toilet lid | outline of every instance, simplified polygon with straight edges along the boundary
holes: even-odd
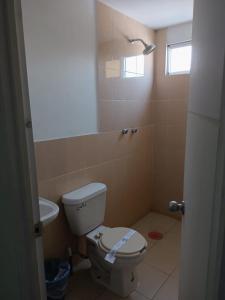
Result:
[[[118,257],[123,256],[135,256],[140,254],[147,246],[147,242],[143,236],[136,231],[135,232],[123,246],[116,252],[116,256]],[[130,229],[128,228],[120,227],[116,227],[118,228],[109,228],[103,232],[103,234],[100,239],[99,244],[100,248],[107,253],[110,252],[114,245],[119,241],[128,233]]]

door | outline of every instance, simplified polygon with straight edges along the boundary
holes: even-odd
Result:
[[[222,192],[225,181],[224,172],[224,158],[225,152],[224,141],[225,137],[224,122],[224,79],[225,71],[224,67],[225,47],[225,2],[221,0],[197,0],[194,7],[192,71],[188,114],[184,190],[185,213],[183,219],[182,246],[182,253],[180,277],[180,300],[212,300],[219,299],[218,295],[224,228],[224,206]]]
[[[40,228],[35,226],[40,221],[37,191],[36,178],[31,119],[30,113],[26,72],[21,13],[20,1],[8,0],[0,2],[0,108],[0,151],[1,155],[0,182],[0,193],[1,197],[0,206],[0,224],[1,245],[0,266],[1,277],[0,288],[0,299],[27,300],[46,300],[44,282],[42,243],[41,232],[34,231]]]

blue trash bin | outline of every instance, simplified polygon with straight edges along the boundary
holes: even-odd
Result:
[[[65,296],[68,283],[68,281],[70,273],[70,266],[68,262],[67,261],[63,261],[59,259],[52,259],[45,261],[45,279],[47,291],[47,299],[50,300],[63,300]]]

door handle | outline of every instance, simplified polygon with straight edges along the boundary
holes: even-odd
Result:
[[[183,200],[181,203],[179,203],[176,201],[170,201],[169,204],[169,210],[172,212],[178,212],[180,211],[184,216],[185,210],[185,205]]]

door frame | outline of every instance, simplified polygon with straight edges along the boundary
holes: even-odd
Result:
[[[1,80],[0,90],[1,94],[0,113],[0,121],[1,147],[2,159],[0,175],[4,182],[1,186],[1,195],[5,198],[1,202],[1,212],[4,212],[0,218],[2,235],[7,234],[3,239],[5,252],[3,257],[11,257],[12,259],[3,265],[1,272],[7,274],[14,269],[19,284],[11,282],[8,284],[6,279],[1,283],[2,287],[0,291],[1,299],[6,299],[13,287],[17,293],[16,299],[27,300],[35,300],[46,299],[44,284],[42,244],[42,238],[35,238],[34,231],[34,224],[40,220],[39,214],[37,184],[35,168],[34,149],[28,91],[23,32],[21,6],[20,0],[6,0],[0,2],[0,42],[1,46],[0,59],[2,66],[0,70]],[[220,132],[217,163],[217,176],[214,200],[216,204],[212,213],[213,226],[211,233],[212,240],[208,265],[208,280],[207,291],[208,299],[215,299],[211,296],[217,294],[221,277],[221,263],[224,255],[223,248],[225,225],[225,204],[223,200],[225,187],[224,179],[225,175],[225,138],[225,110],[223,105],[223,117]],[[15,207],[13,213],[17,222],[11,221],[5,232],[6,224],[12,216],[12,207]],[[13,251],[9,248],[14,244]]]
[[[0,172],[1,184],[0,188],[2,198],[0,202],[1,208],[0,229],[3,245],[0,258],[2,271],[0,294],[0,299],[42,300],[46,299],[44,275],[42,237],[35,233],[35,224],[39,223],[40,219],[38,199],[37,185],[33,138],[28,87],[22,19],[21,3],[20,0],[6,0],[0,2],[0,91],[0,107],[1,165]]]
[[[217,147],[217,157],[216,164],[215,183],[213,203],[213,208],[211,218],[211,222],[212,226],[210,234],[211,238],[211,243],[209,249],[208,271],[207,282],[207,289],[206,293],[207,297],[207,300],[215,299],[215,297],[219,297],[216,299],[224,299],[225,295],[224,284],[223,279],[223,262],[225,258],[225,200],[224,202],[225,196],[225,57],[224,59],[222,92],[221,95],[221,109],[219,133]]]

